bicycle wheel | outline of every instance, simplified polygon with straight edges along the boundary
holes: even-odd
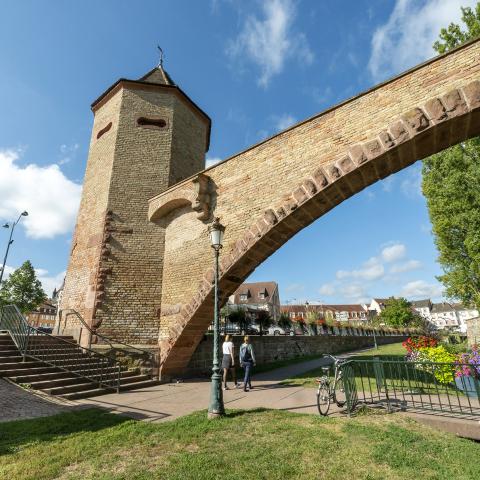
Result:
[[[334,395],[334,400],[339,408],[341,408],[345,405],[346,401],[346,396],[344,382],[343,378],[340,376],[337,380],[335,384]]]
[[[324,384],[319,386],[317,393],[317,404],[318,410],[321,415],[326,416],[328,412],[330,405],[330,388]]]

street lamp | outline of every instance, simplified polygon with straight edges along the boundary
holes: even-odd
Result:
[[[28,216],[28,212],[27,211],[23,211],[19,216],[17,220],[11,224],[11,229],[8,244],[7,242],[7,247],[2,267],[0,273],[0,287],[2,281],[5,268],[9,251],[10,246],[13,242],[12,238],[15,227],[19,222],[23,215],[24,216]],[[2,228],[10,228],[10,224],[9,223],[5,223]]]
[[[225,414],[221,384],[222,376],[221,378],[219,363],[219,300],[218,289],[219,267],[219,255],[222,245],[225,228],[220,222],[218,216],[208,230],[210,235],[211,246],[214,250],[215,261],[214,284],[214,328],[213,357],[211,395],[210,404],[208,410],[208,418],[210,419],[219,417]]]

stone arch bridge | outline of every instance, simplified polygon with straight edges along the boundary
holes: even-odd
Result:
[[[414,162],[480,133],[480,41],[475,41],[416,67],[364,93],[300,123],[172,187],[149,201],[149,220],[166,229],[163,280],[160,316],[160,347],[163,364],[162,373],[168,375],[181,372],[187,365],[213,316],[213,257],[207,233],[208,223],[215,214],[227,228],[221,257],[220,286],[223,302],[256,267],[298,232],[348,198],[377,181],[408,166]]]

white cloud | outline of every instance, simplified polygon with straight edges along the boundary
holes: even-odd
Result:
[[[75,159],[77,153],[79,148],[79,145],[80,144],[76,143],[71,145],[62,144],[60,147],[60,151],[61,157],[59,161],[58,160],[58,165],[63,165],[68,163]]]
[[[218,157],[207,157],[206,161],[206,165],[205,168],[208,168],[222,161],[222,159]]]
[[[396,261],[402,258],[406,255],[406,247],[402,244],[398,243],[386,247],[382,250],[381,255],[382,259],[386,262],[391,262]]]
[[[383,191],[387,192],[391,192],[394,184],[394,176],[392,175],[388,177],[381,181],[381,184]]]
[[[243,29],[236,39],[230,43],[227,52],[232,58],[239,59],[247,58],[259,67],[261,72],[258,82],[260,86],[267,87],[272,77],[282,71],[287,60],[293,58],[309,65],[313,60],[313,54],[309,47],[304,34],[294,31],[292,27],[296,14],[296,3],[292,0],[264,0],[262,4],[263,18],[259,19],[254,15],[250,15],[246,18]]]
[[[284,114],[277,116],[273,116],[272,118],[274,119],[275,123],[275,128],[277,131],[281,131],[286,129],[297,122],[297,119],[293,116],[289,114],[284,113]]]
[[[331,296],[335,294],[335,287],[331,284],[325,284],[320,287],[319,292],[322,295],[327,296]]]
[[[48,275],[48,271],[42,270],[45,273],[41,275],[37,273],[38,277],[42,284],[42,286],[48,297],[51,297],[54,289],[58,289],[62,285],[66,272],[67,271],[63,271],[55,275],[51,276]]]
[[[403,194],[412,199],[419,197],[422,197],[422,175],[421,168],[420,164],[416,164],[418,165],[413,166],[406,171],[406,178],[403,179],[401,183],[401,190]]]
[[[385,274],[384,266],[376,261],[375,262],[373,258],[363,264],[363,268],[356,270],[348,271],[342,270],[336,271],[336,277],[339,279],[351,278],[369,280],[375,280],[380,278]]]
[[[447,27],[451,22],[459,23],[461,18],[461,6],[474,6],[478,0],[429,0],[422,2],[415,0],[396,0],[395,6],[387,22],[376,29],[371,40],[372,50],[368,67],[375,81],[380,81],[392,75],[407,69],[435,54],[432,45],[437,40],[441,27]]]
[[[81,195],[81,186],[68,179],[61,171],[58,165],[40,166],[33,164],[22,167],[17,164],[21,152],[17,150],[0,150],[0,196],[2,200],[0,204],[0,218],[8,220],[16,219],[22,210],[28,210],[29,216],[22,219],[21,224],[25,227],[27,236],[34,238],[52,238],[57,235],[67,233],[73,228]]]
[[[406,272],[418,269],[422,267],[422,263],[420,261],[416,260],[410,260],[400,264],[396,264],[391,267],[390,272],[391,273],[393,274]]]
[[[439,283],[434,284],[430,284],[425,281],[421,280],[415,280],[417,281],[412,281],[403,286],[401,292],[401,296],[413,299],[418,298],[437,298],[442,296],[443,292],[443,288]]]
[[[350,284],[342,287],[341,291],[344,297],[351,301],[355,303],[363,303],[367,301],[370,297],[364,285],[358,284]]]

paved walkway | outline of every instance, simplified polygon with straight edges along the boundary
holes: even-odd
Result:
[[[72,408],[72,404],[41,394],[33,393],[3,379],[0,379],[0,422],[53,415],[67,410]]]
[[[174,419],[201,409],[207,409],[209,402],[211,385],[209,379],[201,380],[196,379],[178,383],[164,384],[139,390],[117,394],[110,394],[76,401],[84,406],[100,407],[138,419],[155,422]],[[233,409],[256,408],[262,407],[287,410],[294,412],[318,414],[314,389],[297,386],[280,385],[282,380],[327,364],[328,360],[320,358],[292,365],[253,376],[253,390],[246,392],[241,389],[233,389],[233,385],[230,381],[231,390],[223,391],[225,407]],[[343,358],[350,354],[342,354]]]

